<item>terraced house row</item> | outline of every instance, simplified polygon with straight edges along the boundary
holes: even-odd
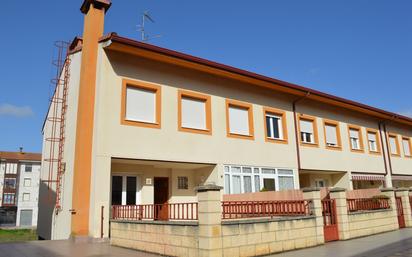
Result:
[[[71,236],[108,237],[113,215],[124,215],[124,211],[136,218],[155,220],[193,220],[192,232],[198,229],[197,218],[202,216],[201,201],[217,192],[219,200],[231,196],[241,199],[250,193],[287,190],[293,192],[309,187],[337,187],[349,190],[412,186],[412,119],[390,112],[300,86],[203,59],[119,36],[115,33],[103,34],[104,17],[111,4],[108,0],[85,0],[81,10],[85,15],[84,37],[76,37],[71,44],[58,77],[56,90],[43,129],[44,139],[42,173],[43,188],[49,188],[41,192],[38,233],[42,238],[63,239]],[[212,194],[203,188],[214,184]],[[211,214],[219,224],[222,215]],[[301,202],[303,214],[307,202]],[[125,206],[122,210],[112,207]]]

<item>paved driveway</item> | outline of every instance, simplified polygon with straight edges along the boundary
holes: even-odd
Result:
[[[272,257],[371,257],[369,256],[377,257],[412,257],[412,229],[404,229],[395,231],[367,237],[352,240],[332,242],[321,246],[272,255]],[[16,243],[0,243],[0,257],[98,257],[159,257],[157,255],[111,246],[107,243],[93,243],[79,242],[75,243],[71,240],[63,240],[59,241],[36,241]]]

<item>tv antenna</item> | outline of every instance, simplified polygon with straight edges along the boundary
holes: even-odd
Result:
[[[146,31],[145,27],[146,23],[146,21],[153,23],[155,22],[151,16],[150,16],[148,11],[146,11],[142,14],[141,19],[141,24],[136,26],[138,27],[138,31],[140,31],[141,35],[141,41],[146,42],[152,39],[161,37],[161,35],[150,36]]]

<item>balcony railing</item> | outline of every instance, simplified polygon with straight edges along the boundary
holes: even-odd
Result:
[[[348,211],[350,212],[363,211],[368,210],[372,210],[389,209],[390,207],[389,199],[385,198],[361,198],[359,199],[347,199]]]
[[[166,204],[155,204],[133,205],[112,205],[112,219],[119,220],[184,220],[198,220],[198,203],[168,203]]]
[[[301,200],[280,200],[278,201],[226,201],[222,202],[222,207],[223,211],[222,216],[223,219],[236,219],[256,217],[263,217],[286,216],[306,216],[311,214],[311,210],[310,207],[311,201]]]

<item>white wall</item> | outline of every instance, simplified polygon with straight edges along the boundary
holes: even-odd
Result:
[[[32,226],[37,226],[38,208],[39,189],[40,181],[40,174],[41,168],[40,163],[36,162],[24,162],[20,164],[20,172],[18,180],[19,180],[18,195],[16,226],[20,226],[20,215],[22,210],[32,210]],[[25,172],[25,166],[30,163],[32,166],[32,172]],[[24,186],[24,179],[30,179],[31,181],[30,186]],[[23,196],[25,193],[30,195],[29,201],[24,201]]]

